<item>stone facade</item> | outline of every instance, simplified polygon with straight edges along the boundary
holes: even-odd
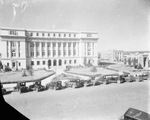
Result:
[[[86,32],[64,31],[55,31],[31,30],[19,29],[5,28],[1,28],[0,31],[0,44],[1,58],[2,64],[3,64],[12,68],[18,69],[27,68],[27,66],[31,66],[36,69],[39,68],[50,68],[54,66],[78,65],[83,65],[84,60],[85,56],[87,58],[87,62],[92,62],[95,66],[97,63],[97,51],[98,33],[96,32]]]

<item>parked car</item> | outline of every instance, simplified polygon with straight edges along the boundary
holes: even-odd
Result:
[[[124,79],[125,82],[133,82],[134,80],[133,76],[129,74],[127,75],[122,75],[121,74],[120,79]]]
[[[2,95],[6,94],[7,93],[6,89],[3,88],[3,85],[0,81],[1,87]]]
[[[102,76],[97,76],[95,77],[91,77],[91,81],[90,79],[92,85],[94,86],[97,85],[101,84],[100,81],[99,81]]]
[[[99,82],[103,84],[116,83],[121,84],[119,83],[124,83],[125,81],[125,80],[122,76],[121,78],[119,74],[107,74],[109,75],[104,75],[99,78]]]
[[[143,73],[142,76],[143,80],[148,80],[149,76],[149,73],[147,72]]]
[[[29,86],[29,90],[34,91],[38,91],[36,92],[43,91],[47,88],[45,86],[41,85],[41,81],[35,81],[37,82],[33,82],[35,83]]]
[[[52,89],[57,90],[62,89],[62,82],[60,81],[51,81],[50,83],[46,84],[46,89]]]
[[[133,72],[129,73],[133,76],[133,81],[138,82],[144,81],[143,80],[143,76],[141,72]]]
[[[133,108],[129,108],[125,113],[124,115],[119,118],[119,120],[150,120],[150,114],[147,113],[137,109]]]
[[[18,82],[16,87],[14,88],[15,90],[16,92],[16,90],[20,92],[21,93],[27,92],[30,91],[28,87],[26,86],[26,82]]]
[[[70,87],[75,88],[84,86],[84,81],[77,78],[68,78],[68,81],[66,83],[66,87]]]

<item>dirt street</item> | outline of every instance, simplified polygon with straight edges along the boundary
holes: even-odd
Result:
[[[149,87],[150,85],[150,81],[143,81],[145,82],[135,83],[137,82],[132,83],[114,84],[93,86],[89,87],[79,88],[74,89],[70,88],[56,91],[50,90],[49,90],[42,92],[32,92],[20,94],[17,92],[12,93],[4,96],[5,101],[29,118],[29,119],[34,120],[69,120],[97,120],[118,120],[119,117],[124,114],[125,111],[130,107],[136,108],[146,112],[150,112],[150,103],[147,101],[150,101],[150,91]]]

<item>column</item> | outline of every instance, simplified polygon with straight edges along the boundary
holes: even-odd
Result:
[[[90,53],[91,52],[90,56],[92,56],[92,41],[90,44],[90,51],[91,49]]]
[[[40,53],[39,57],[42,57],[42,44],[43,43],[39,42],[39,55]]]
[[[34,58],[36,58],[36,42],[34,42]]]
[[[92,56],[94,56],[94,43],[92,43]]]
[[[48,55],[48,44],[49,43],[45,42],[45,56],[47,59]]]
[[[87,49],[87,43],[85,43],[85,56],[89,55],[88,54]]]
[[[50,43],[51,57],[53,57],[53,42]]]
[[[61,56],[64,57],[63,52],[63,41],[61,44]]]
[[[58,42],[56,42],[56,57],[58,57]]]
[[[66,42],[66,55],[68,58],[68,42]]]
[[[9,56],[7,57],[11,58],[12,54],[11,56],[12,53],[10,52],[12,51],[11,48],[11,41],[8,41],[8,50]]]
[[[30,57],[30,51],[31,47],[30,46],[30,42],[28,42],[28,47],[27,45],[28,53],[28,57]]]
[[[76,43],[76,49],[75,47],[76,55],[74,56],[78,56],[78,43],[76,41],[75,45]]]
[[[73,47],[73,43],[75,42],[71,42],[71,56],[73,56],[73,49],[74,51]]]
[[[15,46],[16,50],[16,58],[18,58],[18,42],[14,42],[16,43],[16,48]]]

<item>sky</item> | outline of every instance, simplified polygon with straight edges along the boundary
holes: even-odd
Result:
[[[150,0],[0,0],[0,27],[22,28],[25,29],[32,29],[53,30],[51,29],[59,30],[82,31],[97,31],[99,35],[98,46],[98,51],[101,51],[111,49],[115,49],[129,51],[137,51],[150,50]]]

